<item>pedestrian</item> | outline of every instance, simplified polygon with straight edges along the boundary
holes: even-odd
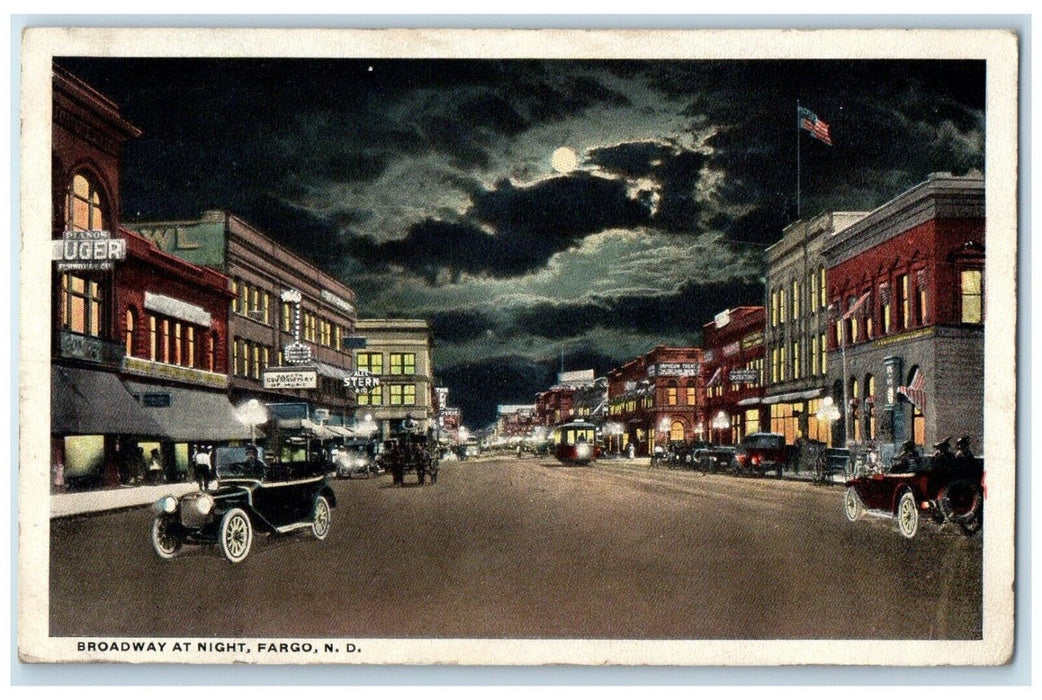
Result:
[[[627,456],[631,460],[635,458],[635,448],[634,443],[630,442],[627,447]]]
[[[194,473],[195,480],[199,485],[200,490],[206,490],[211,476],[211,459],[208,446],[200,446],[195,456]]]
[[[158,484],[162,482],[163,476],[163,466],[159,450],[153,447],[150,454],[151,459],[148,464],[148,481],[152,484]]]

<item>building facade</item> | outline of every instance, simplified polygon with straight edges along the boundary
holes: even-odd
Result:
[[[764,400],[769,421],[763,428],[784,435],[789,445],[802,437],[832,445],[832,427],[822,414],[823,399],[829,395],[827,333],[829,329],[826,266],[822,250],[827,240],[865,216],[865,212],[835,212],[823,214],[808,221],[797,221],[785,228],[782,239],[766,250],[767,311],[765,340],[767,365],[764,374]]]
[[[703,325],[704,350],[702,374],[705,379],[705,412],[695,429],[697,439],[719,444],[736,444],[747,434],[768,430],[763,401],[763,381],[765,358],[764,328],[765,310],[761,305],[727,310],[716,315],[713,322]]]
[[[658,346],[650,352],[612,370],[608,376],[608,413],[604,430],[609,452],[627,453],[631,444],[635,456],[649,456],[656,445],[664,445],[670,442],[691,442],[695,440],[698,423],[705,420],[705,388],[701,377],[703,354],[702,348]]]
[[[367,393],[359,392],[357,396],[357,416],[369,416],[378,425],[379,435],[386,436],[399,429],[403,421],[410,416],[416,421],[420,430],[427,431],[436,429],[433,356],[433,337],[428,321],[420,319],[359,319],[355,327],[356,333],[365,339],[365,348],[354,350],[355,367],[378,378],[380,384]]]
[[[239,441],[249,436],[227,399],[227,356],[222,347],[228,332],[228,278],[221,273],[168,256],[122,225],[120,201],[121,146],[141,132],[122,119],[115,104],[68,72],[56,66],[53,73],[52,197],[55,264],[52,282],[51,435],[52,484],[56,490],[81,489],[178,479],[187,472],[188,448],[190,443]],[[158,468],[148,469],[154,458]]]
[[[226,349],[230,379],[229,391],[232,402],[238,406],[254,401],[267,405],[286,430],[301,430],[326,439],[340,436],[336,426],[344,426],[352,419],[356,401],[343,382],[353,369],[351,340],[354,336],[357,317],[354,291],[293,253],[236,216],[222,211],[211,211],[194,221],[136,223],[137,231],[161,249],[190,262],[220,270],[230,279],[231,301]]]
[[[842,418],[838,423],[836,441],[855,445],[874,444],[883,452],[910,439],[923,448],[945,438],[968,435],[978,447],[983,439],[983,372],[984,364],[985,206],[983,177],[936,173],[831,238],[823,250],[827,265],[828,299],[834,313],[829,335],[828,374],[833,400],[841,408]]]

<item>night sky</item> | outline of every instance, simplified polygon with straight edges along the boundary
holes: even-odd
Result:
[[[336,276],[357,292],[360,317],[427,317],[434,327],[436,376],[473,429],[494,420],[496,404],[530,403],[564,369],[595,369],[599,375],[659,344],[698,345],[701,326],[729,306],[763,303],[763,251],[796,216],[797,142],[800,150],[802,219],[827,211],[872,210],[934,172],[984,170],[985,63],[960,61],[620,61],[209,59],[61,58],[56,61],[117,102],[126,118],[144,132],[124,150],[122,190],[125,222],[196,218],[206,209],[227,209]],[[831,148],[797,129],[796,103],[813,111],[831,127]]]

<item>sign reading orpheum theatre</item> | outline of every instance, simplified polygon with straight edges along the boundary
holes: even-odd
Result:
[[[52,261],[56,262],[58,271],[85,270],[112,270],[114,260],[124,260],[126,256],[126,240],[122,238],[112,238],[109,231],[65,231],[62,240],[52,240]]]

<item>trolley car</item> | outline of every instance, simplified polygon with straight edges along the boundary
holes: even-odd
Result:
[[[573,421],[555,427],[552,434],[552,440],[554,455],[561,463],[582,465],[590,463],[601,455],[601,449],[596,444],[596,425],[583,421]]]

